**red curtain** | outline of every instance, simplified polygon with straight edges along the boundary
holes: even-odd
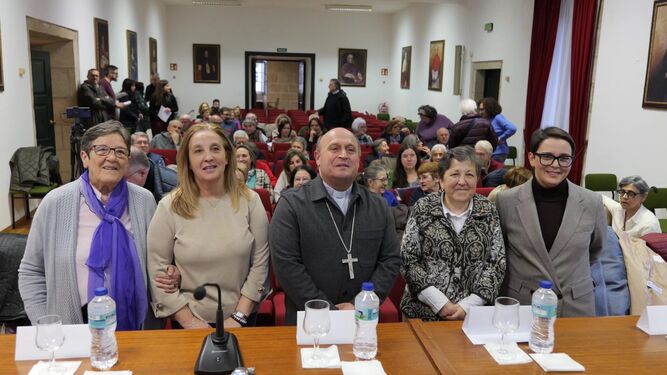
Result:
[[[587,141],[586,136],[591,82],[595,27],[598,0],[575,0],[573,12],[571,70],[570,87],[570,103],[569,132],[573,138],[578,148],[569,178],[573,182],[577,184],[581,183],[584,158],[587,147]]]
[[[535,0],[533,20],[528,82],[524,134],[524,155],[525,165],[529,167],[527,154],[529,150],[530,138],[533,132],[540,127],[545,97],[546,88],[549,76],[557,31],[559,18],[560,0]]]

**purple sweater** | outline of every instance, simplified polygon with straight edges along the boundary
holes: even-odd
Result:
[[[430,148],[437,143],[437,129],[444,128],[451,129],[454,125],[452,121],[446,116],[441,114],[437,114],[435,121],[431,124],[424,124],[422,120],[419,123],[416,130],[417,135],[422,141],[425,144]]]

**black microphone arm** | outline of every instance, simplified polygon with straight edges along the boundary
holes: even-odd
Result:
[[[207,283],[200,286],[195,289],[194,294],[195,299],[200,300],[206,296],[207,292],[205,286],[211,286],[217,288],[218,300],[218,305],[216,313],[216,330],[214,338],[213,336],[213,341],[219,344],[223,344],[227,342],[228,336],[224,329],[224,321],[222,305],[221,300],[221,289],[218,284]]]

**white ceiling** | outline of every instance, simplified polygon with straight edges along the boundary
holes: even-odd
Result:
[[[267,7],[267,6],[292,8],[324,10],[325,4],[365,5],[370,5],[373,9],[373,13],[393,13],[402,9],[412,4],[427,3],[459,2],[463,0],[241,0],[243,7]],[[205,8],[224,8],[219,6],[201,5],[192,5],[192,0],[161,0],[168,4],[189,5]],[[217,2],[221,0],[207,0],[213,2]]]

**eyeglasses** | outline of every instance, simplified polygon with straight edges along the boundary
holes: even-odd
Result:
[[[99,156],[108,156],[110,151],[113,151],[116,157],[120,159],[126,159],[129,155],[129,151],[125,148],[117,148],[111,147],[104,145],[93,145],[92,150]]]
[[[385,183],[389,182],[388,181],[388,179],[386,176],[385,178],[380,178],[379,179],[377,178],[373,180],[378,181]]]
[[[546,166],[551,166],[556,159],[560,167],[569,167],[573,161],[573,157],[569,155],[562,155],[557,157],[550,153],[534,153],[539,158],[541,165]]]
[[[633,191],[632,191],[620,189],[615,192],[619,195],[617,196],[621,197],[626,196],[631,199],[635,198],[639,194]]]

